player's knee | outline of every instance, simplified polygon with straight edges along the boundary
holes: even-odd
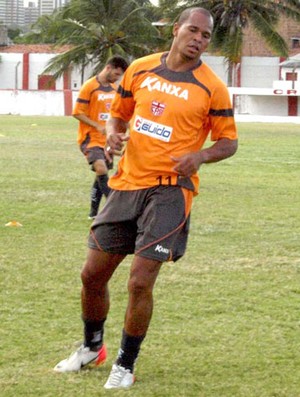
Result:
[[[130,295],[134,296],[138,296],[150,294],[152,293],[152,287],[148,284],[146,280],[141,279],[137,277],[131,277],[128,283],[128,291]]]
[[[81,279],[83,287],[86,291],[93,291],[95,292],[100,291],[107,286],[109,279],[107,275],[109,273],[106,271],[101,271],[99,264],[99,262],[89,258],[85,264],[81,272]]]
[[[97,171],[96,169],[96,175],[98,176],[102,176],[107,175],[107,170],[99,170]]]
[[[98,160],[93,163],[93,168],[97,175],[103,175],[107,174],[108,171],[105,162],[102,160]]]
[[[99,287],[100,281],[99,283],[99,278],[95,276],[95,273],[90,271],[89,268],[85,267],[84,267],[81,272],[81,278],[82,284],[85,289],[90,289],[88,290],[94,289],[98,289]]]
[[[84,268],[83,269],[81,272],[81,280],[84,287],[88,287],[91,281],[91,278],[88,271]]]

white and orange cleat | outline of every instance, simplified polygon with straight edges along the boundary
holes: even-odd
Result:
[[[103,343],[103,346],[97,351],[93,351],[88,347],[84,347],[82,344],[78,349],[78,350],[71,354],[70,357],[61,361],[54,367],[54,371],[62,373],[65,372],[72,372],[81,370],[84,367],[92,363],[94,366],[98,366],[104,363],[107,356],[107,352],[106,347]]]

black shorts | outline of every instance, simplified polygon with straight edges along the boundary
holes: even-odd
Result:
[[[89,149],[88,145],[89,141],[90,140],[88,135],[84,142],[80,145],[80,149],[81,151],[85,156],[87,160],[91,167],[91,170],[94,171],[93,163],[98,160],[102,160],[105,161],[107,169],[110,170],[113,168],[113,161],[109,162],[106,158],[103,147],[98,146],[90,147]]]
[[[157,186],[150,188],[131,191],[125,191],[111,190],[104,207],[97,216],[92,225],[88,242],[90,248],[123,255],[134,254],[163,262],[168,261],[176,261],[184,254],[187,243],[189,229],[190,211],[193,194],[192,192],[178,186]]]

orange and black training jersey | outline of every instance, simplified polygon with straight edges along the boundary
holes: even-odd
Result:
[[[130,121],[130,137],[123,155],[118,164],[117,173],[111,177],[109,183],[112,188],[119,190],[132,190],[145,188],[159,184],[183,186],[198,193],[199,179],[197,172],[190,178],[178,178],[178,174],[173,169],[175,164],[171,157],[179,157],[185,154],[199,151],[211,130],[211,140],[216,141],[222,138],[237,139],[237,134],[230,97],[226,86],[216,74],[205,64],[200,59],[198,65],[192,70],[185,72],[175,72],[168,69],[166,65],[166,59],[167,53],[160,53],[144,57],[133,62],[126,70],[111,107],[111,116]]]
[[[94,76],[83,84],[81,88],[73,110],[72,115],[84,114],[105,127],[106,122],[108,118],[111,105],[111,103],[116,93],[116,86],[113,84],[106,86],[101,85],[96,76]],[[89,134],[89,143],[88,147],[98,146],[103,147],[105,146],[106,136],[91,126],[79,121],[78,136],[78,144],[80,145],[87,137]]]

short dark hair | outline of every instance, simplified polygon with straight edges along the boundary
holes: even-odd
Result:
[[[209,17],[213,20],[213,16],[212,15],[206,8],[198,7],[191,7],[186,9],[179,15],[178,20],[178,24],[180,25],[184,23],[190,16],[193,12],[199,12]]]
[[[106,64],[111,66],[115,69],[120,68],[125,72],[128,67],[128,63],[124,57],[117,55],[115,55],[108,59],[108,60]]]

